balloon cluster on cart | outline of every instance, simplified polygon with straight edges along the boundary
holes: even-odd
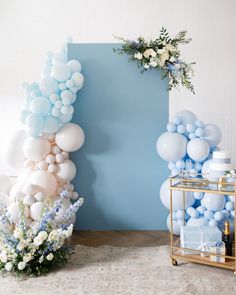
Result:
[[[59,198],[62,192],[65,194],[62,207],[58,213],[57,219],[63,216],[66,211],[70,206],[72,201],[78,199],[78,194],[75,190],[74,185],[70,182],[76,177],[76,166],[69,158],[69,153],[74,152],[81,148],[84,142],[85,136],[81,127],[74,123],[70,123],[72,119],[74,111],[74,104],[77,98],[77,93],[83,86],[84,78],[81,72],[81,65],[79,61],[75,60],[67,60],[67,44],[65,44],[59,53],[48,53],[43,68],[41,81],[39,83],[23,84],[25,96],[24,104],[21,113],[21,121],[25,125],[26,130],[17,131],[11,140],[11,146],[7,154],[8,162],[13,168],[22,169],[14,184],[9,191],[10,181],[2,190],[1,195],[1,199],[5,198],[8,205],[8,211],[13,221],[17,221],[19,213],[19,208],[18,201],[22,201],[25,205],[25,212],[26,216],[33,220],[39,219],[46,205],[52,203]],[[75,223],[75,216],[71,222]]]
[[[174,117],[172,121],[167,124],[167,132],[163,133],[158,139],[156,144],[157,152],[162,159],[168,162],[168,167],[171,176],[177,175],[183,170],[187,171],[189,177],[196,177],[197,174],[210,175],[209,163],[211,163],[213,151],[219,150],[218,145],[222,138],[221,130],[214,124],[205,124],[197,118],[195,114],[186,110],[177,113]],[[234,224],[234,209],[235,201],[233,196],[227,196],[207,193],[195,192],[186,192],[185,201],[185,211],[183,211],[183,199],[181,191],[173,191],[173,231],[175,235],[180,235],[180,227],[184,224],[184,220],[188,226],[217,226],[221,229],[223,228],[225,219],[229,221],[232,228]],[[161,201],[166,208],[170,210],[170,202],[169,179],[165,179],[160,189],[160,197]],[[167,226],[170,230],[170,213],[167,219]]]

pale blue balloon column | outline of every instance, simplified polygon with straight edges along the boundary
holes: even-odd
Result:
[[[166,229],[166,217],[168,212],[161,203],[159,195],[160,186],[168,176],[166,164],[156,153],[156,140],[165,129],[168,121],[168,85],[167,80],[161,80],[157,71],[149,71],[141,75],[135,65],[128,62],[127,56],[119,56],[113,52],[113,47],[120,46],[116,44],[68,44],[68,50],[69,59],[78,59],[81,63],[85,81],[83,88],[78,94],[73,120],[82,127],[86,135],[85,144],[80,150],[72,155],[78,169],[78,173],[74,183],[76,188],[85,199],[84,205],[78,214],[77,223],[77,228],[95,230],[127,230],[131,229],[138,230],[147,230]]]

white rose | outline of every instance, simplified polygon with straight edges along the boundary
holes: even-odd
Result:
[[[170,44],[168,44],[165,46],[165,50],[166,48],[167,50],[173,52],[171,51],[175,51],[175,47]]]
[[[17,250],[21,251],[27,246],[27,242],[24,240],[22,240],[22,242],[21,240],[17,246]]]
[[[135,53],[134,56],[136,59],[141,60],[143,56],[142,55],[139,51],[138,53]]]
[[[22,239],[23,237],[23,231],[21,229],[17,228],[14,230],[13,236],[17,239]]]
[[[151,61],[150,64],[150,66],[155,67],[157,67],[157,62],[155,61]]]
[[[6,271],[10,272],[12,270],[13,266],[11,262],[7,262],[9,263],[6,263],[5,267]]]
[[[158,49],[157,52],[159,54],[163,54],[165,51],[165,49]]]
[[[42,239],[41,240],[38,236],[34,238],[34,245],[39,246],[42,244],[43,244],[43,240]]]
[[[6,263],[8,259],[7,254],[5,251],[2,251],[0,255],[0,259],[2,263]]]
[[[149,69],[150,67],[150,65],[149,64],[145,64],[144,67],[145,69]]]
[[[44,256],[42,255],[39,259],[39,263],[41,264],[44,260]]]
[[[31,253],[26,254],[23,258],[23,262],[27,263],[28,262],[31,260],[32,260],[33,257],[32,257]]]
[[[46,231],[40,231],[38,234],[39,239],[46,240],[48,236],[48,235]]]
[[[170,62],[174,62],[175,61],[175,57],[172,56],[170,59]]]
[[[157,53],[152,49],[147,49],[143,54],[144,57],[147,58],[152,57],[156,57]]]
[[[19,262],[18,264],[18,268],[19,270],[23,270],[26,266],[26,263],[22,261],[23,262]]]
[[[50,261],[53,260],[54,256],[53,253],[51,253],[47,255],[46,258],[49,262]]]

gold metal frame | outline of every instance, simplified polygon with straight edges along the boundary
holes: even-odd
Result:
[[[170,256],[172,263],[175,267],[178,264],[177,260],[182,260],[201,264],[223,268],[233,270],[236,276],[236,249],[233,249],[234,255],[232,256],[227,256],[222,254],[206,252],[203,251],[186,248],[181,247],[179,238],[174,241],[173,226],[173,190],[183,191],[183,213],[185,210],[185,204],[186,192],[197,192],[210,193],[217,194],[230,195],[235,197],[235,205],[234,212],[235,210],[234,227],[234,241],[236,241],[236,182],[227,182],[221,179],[217,182],[212,181],[202,178],[189,178],[177,176],[169,178],[170,182],[170,187],[169,185],[170,193],[170,244],[171,248],[170,251]],[[225,258],[225,262],[216,262],[210,261],[209,255],[223,257]],[[209,185],[215,185],[218,189],[210,189]],[[183,254],[183,250],[184,251],[192,252],[194,254]],[[203,257],[199,254],[206,254],[209,256]],[[185,214],[183,214],[184,223],[185,225]],[[227,191],[227,187],[232,189]]]

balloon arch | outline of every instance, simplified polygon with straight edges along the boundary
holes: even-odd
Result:
[[[26,131],[18,131],[15,136],[12,142],[21,146],[19,150],[24,154],[18,156],[19,159],[24,159],[24,163],[13,161],[14,157],[10,153],[8,156],[9,163],[13,168],[17,168],[24,166],[16,180],[16,183],[10,188],[10,203],[7,208],[14,222],[16,222],[19,214],[19,201],[23,202],[25,206],[25,215],[33,221],[39,219],[45,207],[53,203],[56,199],[60,198],[62,192],[66,195],[63,199],[63,204],[57,217],[59,220],[71,205],[71,200],[78,200],[78,194],[71,183],[76,175],[76,166],[69,158],[69,153],[77,150],[83,145],[85,136],[81,126],[69,122],[72,120],[74,109],[73,105],[76,101],[77,93],[83,86],[84,78],[81,72],[81,65],[79,61],[75,60],[67,60],[67,44],[65,44],[59,53],[48,53],[43,67],[42,78],[39,83],[24,84],[25,100],[21,113],[21,121],[26,127]],[[71,222],[75,223],[75,216]]]

